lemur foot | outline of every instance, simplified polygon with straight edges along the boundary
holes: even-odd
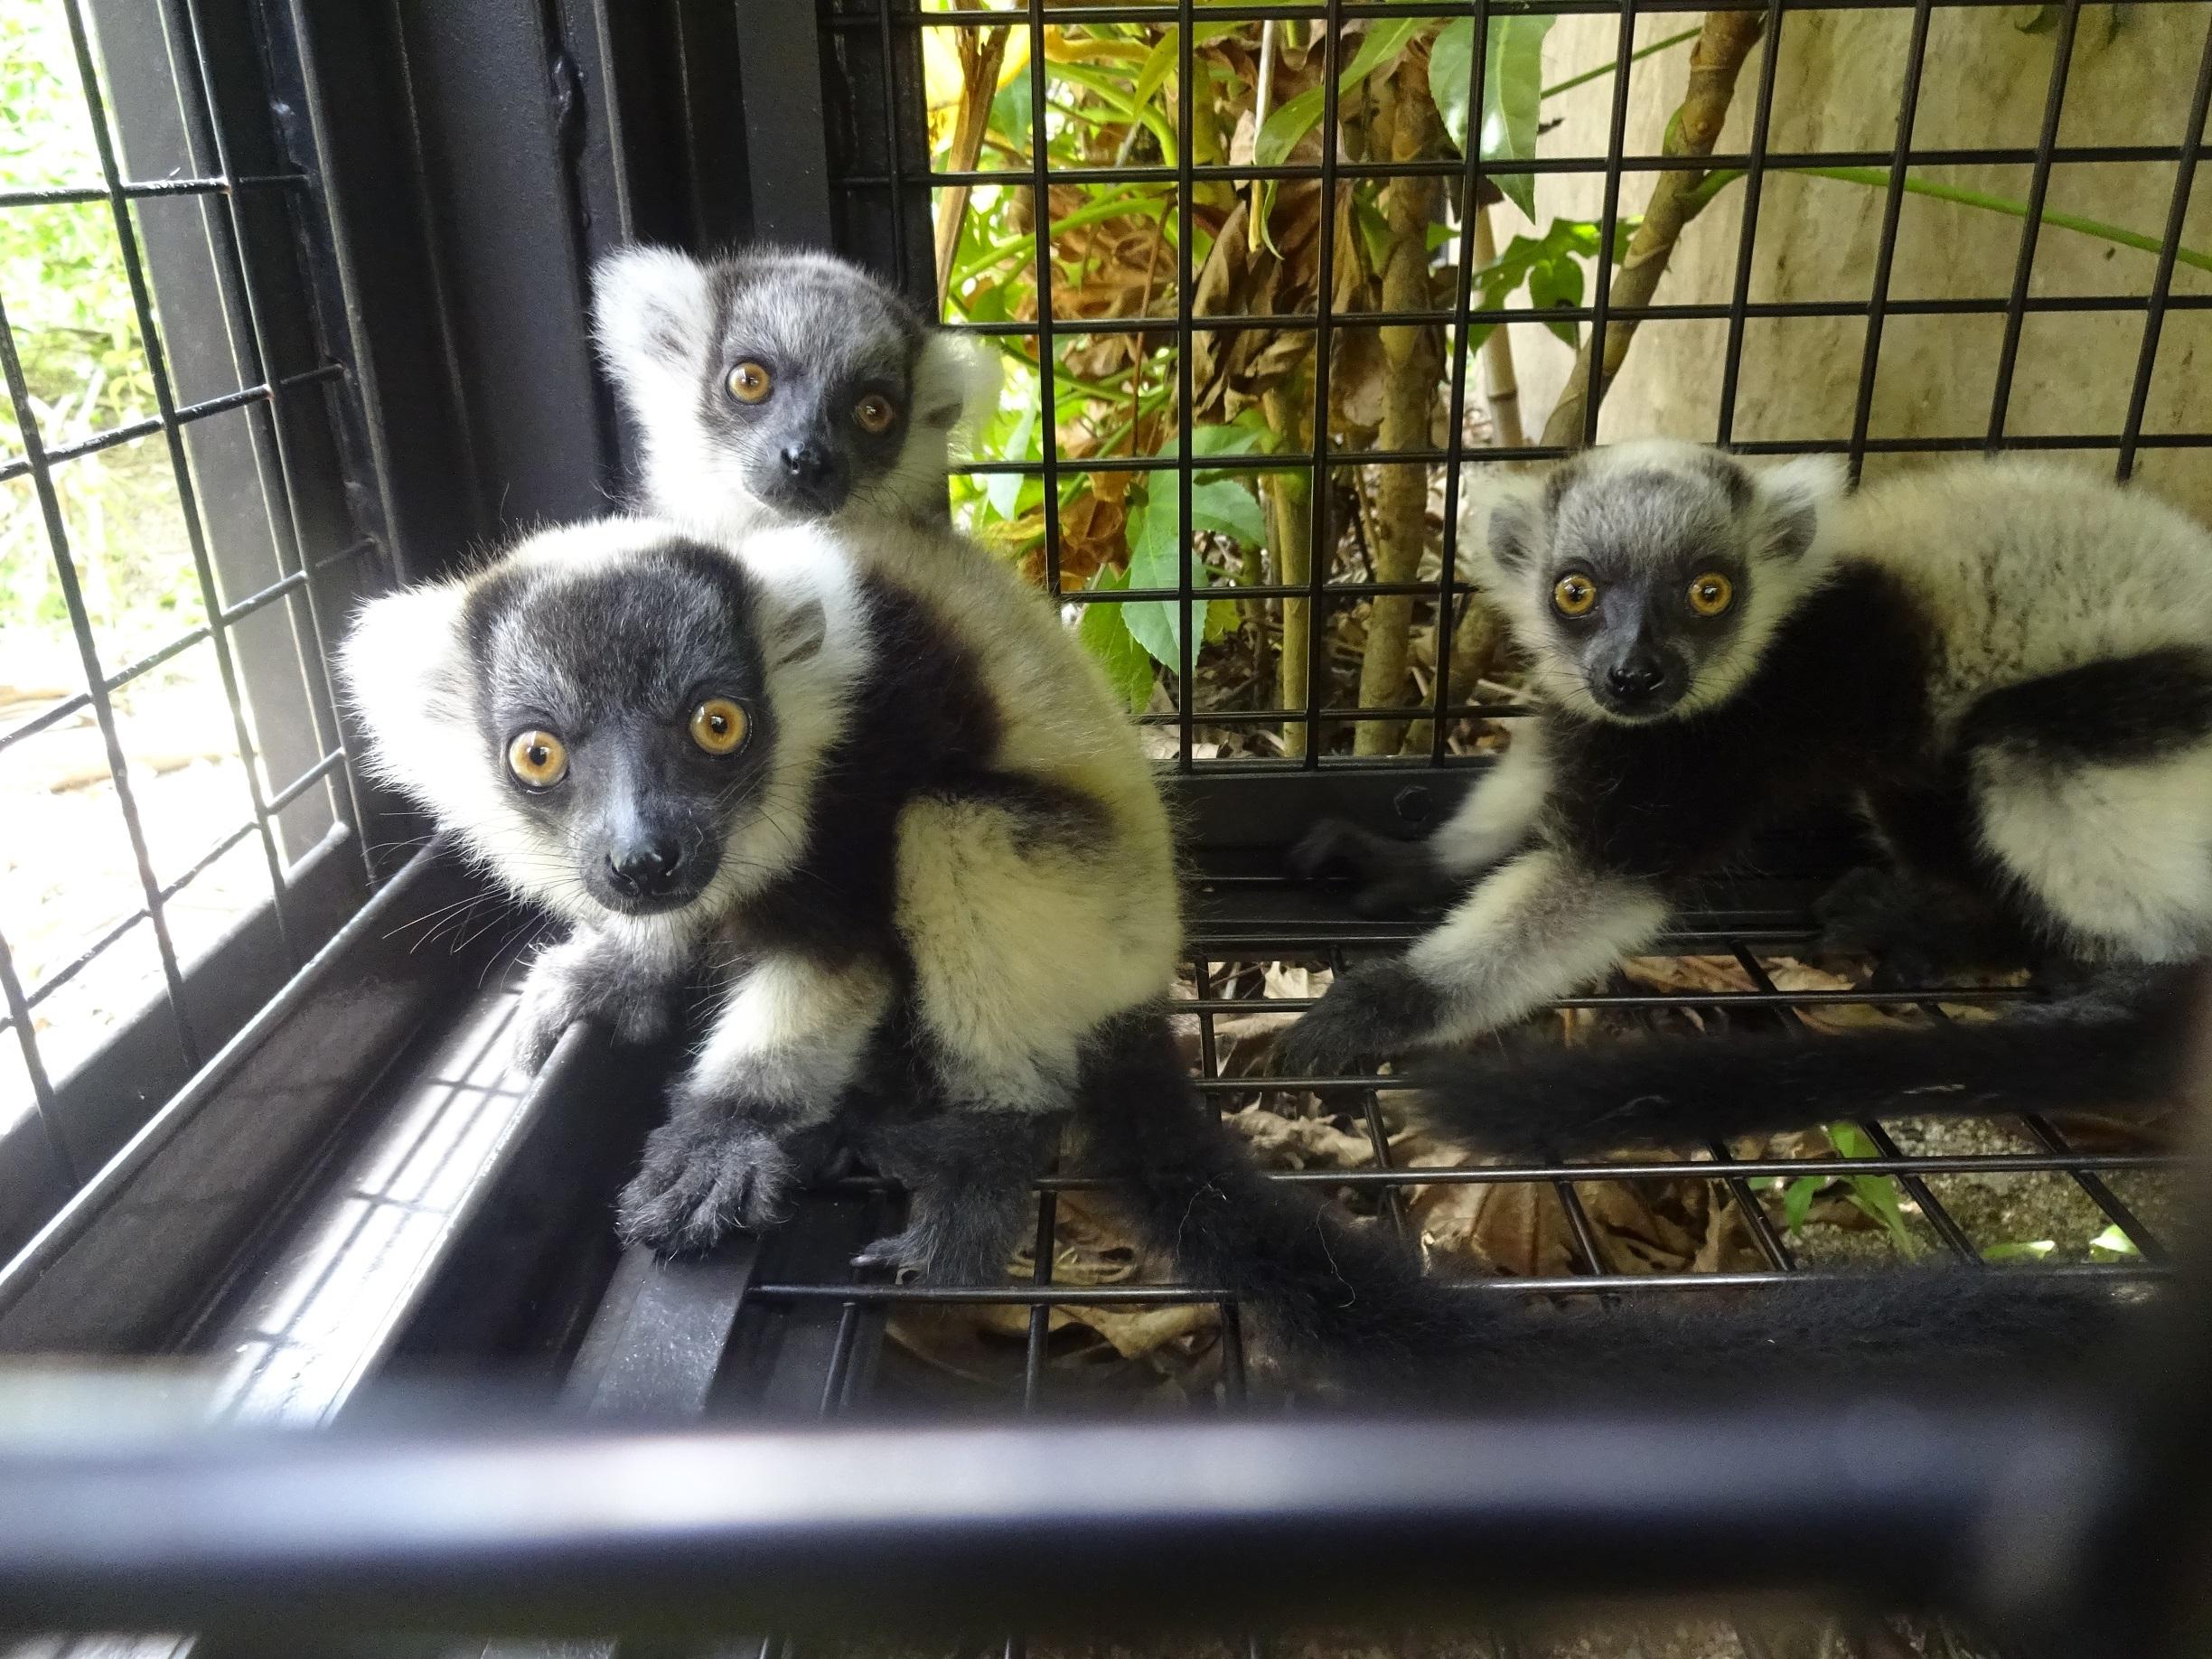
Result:
[[[1024,1219],[1030,1214],[1032,1182],[1047,1163],[1060,1128],[1057,1119],[1029,1113],[969,1108],[921,1120],[881,1126],[867,1148],[878,1167],[902,1183],[908,1190],[908,1224],[902,1232],[874,1242],[854,1260],[857,1267],[886,1270],[938,1285],[1003,1285]]]
[[[705,1251],[733,1227],[759,1232],[784,1219],[801,1174],[798,1162],[779,1138],[746,1120],[682,1111],[647,1138],[642,1167],[617,1201],[617,1233],[625,1243],[645,1245],[664,1255]]]
[[[1364,1062],[1397,1055],[1430,1041],[1444,1008],[1438,990],[1401,960],[1367,964],[1338,977],[1319,1002],[1284,1033],[1278,1044],[1278,1073],[1284,1076],[1340,1075],[1354,1070]]]
[[[1355,885],[1351,903],[1355,913],[1367,917],[1395,914],[1429,906],[1449,896],[1454,888],[1424,842],[1395,840],[1339,820],[1326,820],[1315,826],[1291,848],[1287,860],[1294,875],[1310,881],[1336,875],[1348,876]]]
[[[1967,970],[2024,958],[2031,951],[2028,940],[1983,899],[1943,881],[1867,865],[1846,872],[1816,900],[1814,914],[1822,925],[1821,949],[1873,955],[1878,961],[1868,985],[1877,990],[1898,990],[1938,985]]]
[[[1005,1283],[1016,1234],[1015,1217],[998,1218],[965,1217],[935,1210],[917,1214],[906,1229],[875,1241],[854,1257],[853,1267],[866,1270],[890,1270],[900,1282],[921,1282],[954,1286],[989,1286]]]
[[[663,1040],[672,1028],[670,985],[664,977],[647,973],[617,947],[591,934],[580,933],[538,955],[522,987],[513,1053],[517,1065],[532,1073],[541,1066],[570,1024],[580,1017],[602,1020],[618,1042],[642,1045]]]

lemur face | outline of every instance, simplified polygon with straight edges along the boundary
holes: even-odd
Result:
[[[895,467],[912,414],[914,370],[922,338],[860,284],[823,285],[857,291],[833,295],[758,285],[732,285],[717,351],[709,357],[698,392],[698,419],[711,451],[748,492],[777,511],[794,517],[830,517],[856,497],[866,497]]]
[[[482,743],[521,841],[535,843],[599,907],[630,916],[679,910],[699,896],[715,877],[736,825],[755,811],[774,737],[749,579],[722,555],[678,540],[614,566],[563,571],[511,565],[472,590],[464,614]]]
[[[946,446],[954,426],[996,397],[986,353],[926,326],[915,307],[863,269],[826,255],[759,248],[706,262],[667,249],[638,248],[611,255],[595,272],[595,327],[608,371],[645,437],[649,489],[657,510],[706,521],[726,520],[734,508],[782,523],[830,519],[848,511],[900,519],[928,508],[942,517]]]
[[[817,530],[760,529],[740,544],[718,545],[660,520],[616,517],[534,531],[476,572],[405,588],[368,602],[351,622],[338,665],[349,704],[369,737],[364,761],[374,776],[417,802],[504,886],[586,927],[614,926],[663,943],[690,935],[783,875],[804,852],[812,767],[842,726],[845,687],[858,659],[843,619],[858,609],[849,571]]]
[[[1816,515],[1813,488],[1830,480],[1821,467],[1766,484],[1721,453],[1685,444],[1646,444],[1589,453],[1554,472],[1539,494],[1511,498],[1493,512],[1488,546],[1521,641],[1533,656],[1546,692],[1570,707],[1610,721],[1641,722],[1687,713],[1725,698],[1751,669],[1767,634],[1804,588]]]

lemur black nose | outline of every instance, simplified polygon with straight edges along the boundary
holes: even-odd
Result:
[[[1664,679],[1664,670],[1658,663],[1649,661],[1631,661],[1614,665],[1607,671],[1607,684],[1617,694],[1625,698],[1640,698],[1648,696],[1659,689]]]
[[[834,467],[834,459],[824,445],[811,440],[783,447],[781,457],[786,472],[796,481],[809,486],[819,485],[829,477]]]
[[[666,894],[672,886],[681,861],[681,849],[671,840],[653,839],[612,850],[608,856],[609,876],[615,888],[633,897],[655,897]]]

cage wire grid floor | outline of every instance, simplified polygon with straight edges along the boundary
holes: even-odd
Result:
[[[1345,923],[1341,898],[1270,877],[1217,875],[1198,883],[1187,939],[1188,996],[1178,1006],[1199,1089],[1219,1108],[1318,1101],[1335,1145],[1364,1140],[1366,1158],[1349,1166],[1270,1170],[1272,1179],[1321,1185],[1414,1242],[1423,1242],[1419,1195],[1451,1187],[1532,1188],[1555,1196],[1570,1258],[1563,1272],[1482,1274],[1459,1257],[1439,1261],[1471,1295],[1624,1297],[1723,1289],[1832,1267],[1776,1214],[1774,1192],[1799,1180],[1891,1182],[1933,1257],[1991,1264],[1989,1270],[2155,1279],[2168,1261],[2160,1234],[2163,1154],[2024,1117],[2000,1150],[1917,1150],[1909,1122],[1862,1122],[1851,1156],[1709,1147],[1692,1161],[1448,1165],[1402,1157],[1384,1075],[1286,1079],[1238,1072],[1232,1021],[1295,1014],[1310,998],[1270,993],[1263,964],[1309,963],[1335,969],[1401,945],[1419,923]],[[914,1329],[992,1309],[1007,1366],[989,1378],[962,1378],[968,1410],[1029,1414],[1098,1401],[1083,1373],[1054,1364],[1054,1317],[1080,1310],[1128,1317],[1202,1308],[1216,1313],[1210,1364],[1191,1368],[1188,1387],[1154,1381],[1132,1392],[1140,1404],[1208,1411],[1271,1396],[1236,1306],[1219,1287],[1158,1281],[1070,1282],[1058,1278],[1071,1204],[1100,1184],[1061,1175],[1038,1182],[1026,1273],[999,1285],[932,1287],[863,1281],[848,1265],[853,1250],[896,1223],[896,1192],[858,1176],[818,1188],[782,1233],[669,1270],[633,1251],[619,1264],[568,1375],[568,1393],[598,1411],[673,1411],[726,1419],[765,1412],[832,1419],[959,1397],[959,1387],[927,1397],[914,1393]],[[1748,989],[1654,991],[1620,978],[1558,1006],[1572,1015],[1641,1027],[1697,1010],[1748,1022],[1800,1024],[1823,1008],[1918,1009],[1928,1018],[2019,998],[2016,986],[1788,989],[1775,979],[1815,938],[1805,912],[1762,901],[1678,917],[1650,960],[1732,963]],[[1562,1625],[1550,1619],[1448,1645],[1373,1636],[1242,1643],[1246,1653],[1400,1650],[1494,1655],[1608,1654],[1767,1655],[1786,1652],[1871,1655],[1992,1654],[1998,1650],[1941,1622],[1719,1608],[1680,1624],[1622,1615]],[[1754,1261],[1661,1270],[1624,1256],[1594,1212],[1603,1192],[1684,1183],[1729,1198]],[[2123,1247],[2063,1262],[2057,1251],[2009,1251],[1944,1190],[1961,1180],[2054,1180]],[[796,1647],[773,1637],[736,1650],[781,1659]],[[1201,1642],[1171,1644],[1172,1652],[1214,1652]],[[1805,1028],[1806,1042],[1850,1040]]]

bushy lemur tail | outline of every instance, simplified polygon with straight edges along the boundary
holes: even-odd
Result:
[[[1571,1390],[1631,1375],[1656,1391],[1792,1376],[1825,1386],[1949,1380],[1972,1382],[2065,1364],[2108,1338],[2123,1312],[2095,1284],[1940,1269],[1771,1284],[1739,1299],[1698,1292],[1660,1292],[1585,1312],[1532,1311],[1513,1297],[1432,1277],[1385,1230],[1341,1217],[1304,1186],[1269,1180],[1186,1078],[1164,1018],[1133,1014],[1114,1024],[1093,1052],[1080,1107],[1090,1173],[1106,1176],[1145,1241],[1170,1255],[1184,1280],[1227,1290],[1294,1357],[1339,1379],[1420,1400],[1479,1391]]]
[[[2181,1075],[2197,977],[2185,970],[2136,970],[2067,1000],[2023,1007],[2000,1020],[1939,1024],[1832,1038],[1801,1039],[1784,1032],[1724,1038],[1666,1038],[1604,1046],[1452,1056],[1414,1069],[1412,1112],[1446,1138],[1477,1150],[1509,1156],[1582,1156],[1641,1148],[1697,1148],[1711,1139],[1804,1129],[1866,1116],[1962,1117],[2082,1107],[2123,1113],[2149,1112],[2170,1099]]]

